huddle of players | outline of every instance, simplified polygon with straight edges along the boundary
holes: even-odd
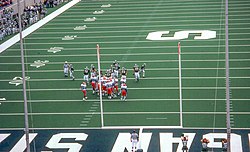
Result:
[[[84,70],[84,81],[81,85],[81,89],[84,95],[83,101],[87,99],[87,93],[86,88],[87,90],[87,84],[91,83],[92,89],[92,93],[95,94],[99,95],[100,86],[101,88],[102,96],[107,96],[109,100],[110,99],[114,98],[120,95],[121,95],[121,100],[126,101],[128,88],[127,87],[126,83],[127,73],[127,69],[124,67],[120,68],[120,67],[119,63],[115,60],[108,70],[107,69],[105,73],[102,72],[104,71],[100,71],[100,78],[97,71],[94,65],[91,65],[90,69],[86,66]],[[135,81],[138,82],[140,78],[140,71],[142,74],[144,78],[145,76],[145,68],[146,64],[144,63],[140,68],[136,63],[134,67],[133,66],[134,71]],[[99,78],[100,79],[100,83],[102,84],[99,84]],[[120,85],[120,91],[119,88],[119,83]],[[119,75],[120,77],[120,82],[119,79]]]

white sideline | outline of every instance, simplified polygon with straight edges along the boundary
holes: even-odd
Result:
[[[72,1],[63,6],[47,16],[36,23],[32,25],[26,29],[22,31],[23,38],[24,38],[39,28],[53,19],[65,11],[73,6],[79,2],[81,1],[79,0],[72,0]],[[5,42],[0,45],[0,53],[1,53],[10,47],[14,44],[18,42],[20,40],[20,36],[19,33],[17,34]]]

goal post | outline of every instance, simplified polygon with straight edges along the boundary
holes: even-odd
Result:
[[[100,76],[101,78],[101,74],[100,59],[100,47],[98,43],[96,46],[97,50],[97,54],[98,66],[98,70],[99,78],[98,83],[100,90],[99,88],[100,103],[101,118],[101,127],[104,127],[104,123],[103,110],[102,96],[101,81]]]
[[[182,114],[183,116],[182,111],[182,75],[181,71],[182,73],[181,64],[181,44],[182,43],[178,42],[178,60],[179,68],[178,66],[179,71],[178,69],[179,81],[179,95],[180,109],[180,126],[183,127],[183,118]]]

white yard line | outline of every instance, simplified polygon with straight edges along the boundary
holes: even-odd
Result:
[[[167,19],[171,19],[171,17],[154,17],[154,19],[158,19],[163,20],[163,19],[166,21],[163,21],[167,23],[178,22],[217,22],[221,20],[219,19],[214,18],[208,19],[197,19],[199,20],[191,19],[187,19],[185,16],[183,20],[176,20],[176,17],[175,20],[165,20]],[[118,21],[124,20],[128,20],[132,21],[135,20],[137,21],[144,20],[144,23],[147,18],[148,20],[148,17],[134,17],[128,18],[120,17],[119,18],[115,18],[109,19],[111,18],[104,19],[106,18],[102,19],[100,19],[103,23],[103,21],[107,21],[120,20]],[[81,16],[80,16],[76,18],[70,17],[72,18],[68,18],[68,17],[64,19],[62,18],[58,18],[57,17],[56,22],[65,21],[81,21],[83,20]],[[242,19],[230,19],[230,21],[245,21],[246,19],[244,18]],[[159,22],[157,21],[152,21],[152,23],[155,22]]]
[[[141,29],[141,26],[139,25],[128,25],[114,26],[110,25],[112,26],[108,26],[94,27],[88,27],[88,29],[98,29],[113,28],[137,28],[137,27]],[[49,27],[45,26],[47,27],[43,27],[40,29],[57,30],[61,30],[59,29],[63,30],[68,29],[72,30],[74,28],[70,27]],[[147,27],[157,28],[158,27],[164,27],[167,25],[147,25]],[[230,30],[233,29],[250,29],[250,28],[246,27],[241,27],[239,28],[229,28]],[[183,30],[182,28],[178,29],[176,28],[173,30],[178,31]],[[220,29],[216,28],[212,28],[211,30],[215,30],[217,31]],[[153,31],[151,30],[139,30],[142,31]],[[236,33],[229,33],[229,35],[233,35]],[[239,33],[241,34],[245,34],[245,33]],[[123,36],[127,36],[125,35],[120,35]],[[87,33],[86,31],[83,33]],[[249,33],[246,33],[246,35],[247,34]],[[226,34],[221,34],[224,35]]]
[[[104,21],[100,22],[88,23],[90,26],[90,24],[93,25],[107,25],[109,24],[113,26],[117,24],[119,25],[120,24],[145,24],[145,21],[141,20],[142,21],[129,21],[119,22],[115,22],[112,20],[113,21],[102,22]],[[200,25],[199,20],[197,20],[197,23],[189,24],[176,24],[175,27],[184,26],[182,27],[193,26],[212,26],[212,25],[214,26],[219,25],[217,26],[221,25],[217,23],[212,23],[208,24],[208,23],[201,24]],[[66,22],[66,23],[62,21],[63,22],[51,22],[46,25],[55,25],[53,26],[58,25],[79,25],[79,23],[74,23]],[[160,20],[162,21],[152,21],[149,23],[167,23],[171,21]],[[229,25],[249,25],[250,23],[232,23]],[[166,24],[165,27],[172,27],[173,29],[173,25],[170,25]],[[177,23],[180,21],[173,21]],[[85,24],[84,22],[81,24]],[[39,33],[37,32],[36,32],[34,33]]]
[[[26,81],[35,82],[37,81],[38,82],[55,81],[73,81],[70,79],[30,79]],[[147,77],[142,79],[146,80],[176,80],[179,78],[177,77]],[[225,77],[195,77],[189,76],[191,77],[182,77],[182,79],[191,80],[200,79],[204,80],[205,79],[225,79]],[[230,77],[230,79],[250,79],[250,77]],[[8,82],[12,80],[9,79],[1,79],[0,82]],[[76,81],[80,81],[84,80],[80,78],[79,79],[75,79]],[[126,78],[129,80],[134,80],[134,78]]]
[[[30,70],[26,72],[33,73],[55,73],[60,72],[61,74],[62,70]],[[148,71],[175,71],[179,69],[177,68],[152,68],[152,69],[150,68],[145,69]],[[182,70],[212,70],[225,70],[225,68],[182,68]],[[238,67],[240,68],[236,67],[238,68],[230,68],[230,70],[250,70],[250,67]],[[18,71],[1,71],[0,73],[10,73],[8,72],[15,73],[21,73],[22,71],[20,70]],[[57,81],[64,80],[66,79],[48,79],[48,81],[54,81],[59,80]],[[84,70],[80,69],[76,69],[73,71],[77,72],[81,72]],[[42,79],[33,79],[31,80],[29,81],[35,81],[44,80]],[[152,77],[146,77],[148,78],[143,78],[146,79],[155,79]],[[127,69],[128,71],[132,71],[134,69]],[[135,79],[133,78],[126,78],[129,79]],[[7,80],[2,80],[5,81],[9,81]],[[107,69],[103,69],[104,71]],[[218,78],[220,78],[219,76]],[[167,77],[166,78],[167,80]]]
[[[62,99],[64,100],[57,100],[46,99],[42,100],[28,100],[28,102],[33,103],[44,103],[49,102],[47,103],[57,102],[55,103],[68,102],[70,103],[75,102],[84,102],[81,100],[74,100],[70,99],[68,100]],[[137,102],[142,102],[140,101],[149,102],[161,101],[168,102],[175,102],[180,100],[178,99],[150,99],[146,98],[148,99],[128,99],[128,101]],[[188,102],[193,101],[197,102],[204,101],[210,102],[209,101],[213,102],[215,100],[213,99],[187,99],[183,98],[183,101]],[[8,100],[4,102],[7,103],[23,103],[23,100]],[[121,100],[117,99],[115,99],[111,101],[109,99],[105,99],[102,101],[107,102],[121,102]],[[230,99],[233,101],[239,101],[246,102],[250,101],[250,99]],[[88,99],[88,102],[98,102],[99,104],[99,100],[95,99]],[[224,103],[227,100],[225,99],[218,99],[216,100]],[[95,106],[100,106],[98,105],[97,105]]]
[[[140,115],[144,114],[148,115],[157,114],[179,114],[180,112],[104,112],[104,115]],[[85,115],[87,114],[100,115],[100,112],[75,112],[59,113],[53,112],[55,113],[28,113],[28,115],[34,115],[32,116],[43,115]],[[198,115],[196,114],[203,115],[213,115],[214,113],[214,112],[210,111],[212,112],[182,112],[184,114],[191,114]],[[0,113],[0,116],[22,116],[25,114],[21,113]],[[250,112],[232,112],[232,114],[241,115],[249,115],[250,113]],[[214,114],[220,115],[224,115],[227,113],[225,112],[215,112],[216,113]]]
[[[178,62],[178,60],[146,60],[148,61],[142,60],[144,61],[118,61],[121,63],[146,63],[144,62],[151,63],[155,63],[160,62],[160,63],[164,62],[167,63],[174,62]],[[203,62],[201,63],[208,62],[223,62],[226,60],[224,59],[216,60],[212,59],[210,60],[204,60],[206,59],[202,60],[200,59],[198,60],[182,60],[182,62]],[[246,62],[250,61],[250,59],[231,59],[230,62]],[[69,63],[76,64],[82,64],[86,63],[93,64],[97,62],[95,61],[86,61],[84,62],[71,62]],[[16,62],[18,63],[0,63],[0,65],[19,65],[20,63]],[[64,62],[49,62],[50,65],[54,65],[59,64],[63,65]],[[102,64],[108,63],[109,65],[110,61],[102,61]],[[24,63],[27,64],[33,64],[31,63]]]
[[[180,0],[175,0],[173,1],[168,1],[167,4],[168,6],[172,4],[178,5],[181,3],[179,2],[184,3],[185,1],[185,4],[197,5],[202,4],[200,5],[205,4],[220,4],[220,2],[216,2],[212,1],[213,2],[202,1],[198,1],[198,4],[197,1],[191,0],[184,0],[186,1]],[[145,0],[143,1],[118,1],[120,2],[115,5],[116,6],[131,6],[131,4],[136,5],[140,5],[145,6],[143,5],[148,5],[153,6],[151,5],[156,3],[155,2],[151,0],[147,1]],[[240,5],[238,4],[241,3],[245,4],[246,2],[247,1],[243,1],[239,0],[240,1],[230,2],[231,3],[236,5]],[[84,2],[84,4],[89,5],[90,5],[97,6],[92,4],[94,3],[92,2],[86,2],[88,1]],[[216,5],[219,6],[221,5]],[[245,6],[244,4],[243,6]]]
[[[129,90],[179,90],[179,87],[144,87],[142,88],[129,88]],[[214,89],[220,90],[224,90],[227,88],[223,87],[209,87],[206,86],[202,87],[182,87],[183,90],[216,90]],[[31,92],[40,91],[79,91],[79,88],[73,88],[61,89],[55,88],[51,88],[49,89],[25,89],[28,91],[33,91]],[[5,92],[20,92],[24,90],[20,89],[0,89],[0,91]],[[230,87],[231,89],[236,90],[243,90],[250,89],[250,87]],[[90,91],[93,89],[91,88],[86,89],[89,91]]]
[[[220,10],[216,11],[207,12],[201,11],[193,11],[187,12],[179,11],[168,9],[163,9],[161,10],[155,10],[155,13],[163,12],[163,15],[165,12],[165,15],[186,15],[186,16],[194,14],[200,15],[201,14],[209,15],[213,14],[216,15],[220,14],[221,11]],[[126,10],[128,9],[124,10],[118,9],[118,11],[110,10],[108,11],[111,12],[114,14],[116,13],[119,14],[124,14],[124,13],[137,15],[138,14],[138,10],[134,9],[136,10]],[[76,11],[79,9],[75,9],[74,8],[75,12],[72,12],[72,11],[64,13],[64,15],[71,14],[69,15],[76,14],[83,14],[84,16],[83,12],[79,11]],[[250,12],[246,10],[236,10],[234,11],[230,11],[230,13],[240,13],[244,14],[244,13],[246,14]],[[151,9],[146,11],[147,10],[143,9],[143,13],[146,14],[152,13]]]

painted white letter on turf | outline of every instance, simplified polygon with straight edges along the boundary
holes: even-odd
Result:
[[[173,133],[160,133],[160,147],[161,145],[160,150],[162,152],[172,152],[174,142],[175,143],[179,144],[178,145],[177,151],[175,152],[182,152],[182,144],[181,137],[173,137]],[[186,137],[187,135],[188,137],[187,147],[190,148],[190,147],[192,143],[196,133],[184,133]]]
[[[0,134],[0,143],[10,135],[11,134]]]
[[[27,147],[26,144],[26,135],[23,135],[22,137],[18,142],[10,151],[11,152],[23,152],[26,148]],[[37,135],[37,133],[29,133],[29,142],[30,144]]]
[[[153,32],[149,33],[146,39],[151,40],[178,40],[187,39],[189,36],[189,34],[202,34],[199,36],[194,36],[194,39],[197,40],[204,40],[209,39],[216,38],[216,31],[206,30],[188,30],[184,31],[180,31],[176,32],[175,33],[173,37],[163,37],[163,34],[169,34],[169,31],[161,31]]]
[[[79,152],[81,150],[82,146],[81,144],[77,143],[60,143],[60,140],[64,138],[72,138],[76,140],[74,141],[83,141],[87,139],[88,135],[84,133],[61,133],[57,134],[52,136],[52,137],[46,145],[46,147],[50,148],[51,149],[69,149],[68,152]]]
[[[119,133],[118,137],[117,138],[115,143],[111,152],[124,152],[125,149],[128,149],[126,150],[131,151],[132,145],[130,141],[131,134],[129,133]],[[141,142],[141,147],[143,150],[143,152],[147,152],[149,145],[151,139],[152,133],[142,133],[140,136],[141,139],[139,139]]]

